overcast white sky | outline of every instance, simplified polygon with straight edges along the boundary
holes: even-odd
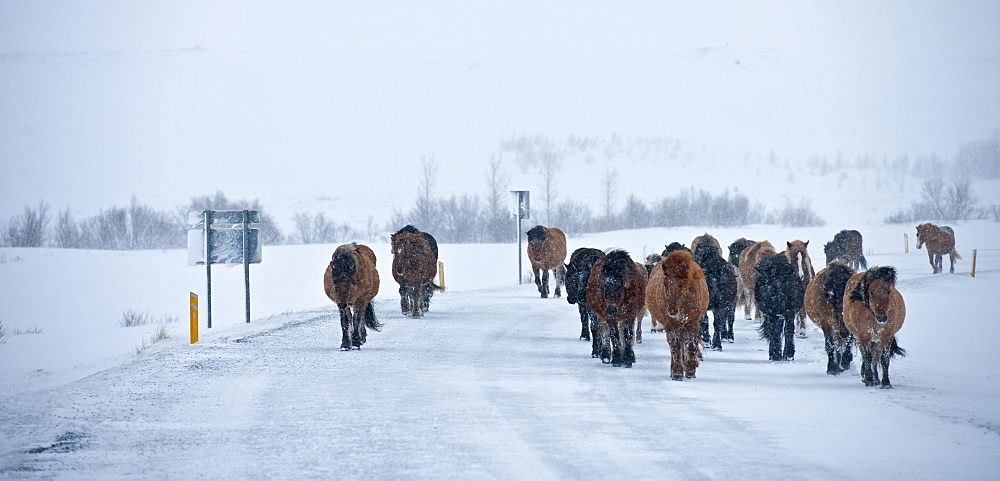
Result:
[[[373,166],[384,181],[367,189],[408,189],[421,154],[436,153],[444,175],[442,189],[465,190],[480,184],[485,160],[509,134],[662,136],[735,158],[769,152],[800,159],[816,154],[938,154],[950,158],[962,142],[986,137],[1000,125],[1000,4],[991,2],[842,2],[820,4],[720,2],[501,2],[491,5],[463,2],[0,2],[0,219],[44,198],[58,209],[71,204],[83,214],[126,202],[131,194],[155,205],[177,206],[193,195],[222,190],[235,197],[266,199],[329,190],[343,182],[345,165]]]

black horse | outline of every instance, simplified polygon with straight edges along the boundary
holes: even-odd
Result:
[[[863,254],[863,236],[858,230],[843,230],[834,235],[833,241],[827,242],[824,246],[824,252],[826,256],[826,265],[830,265],[834,261],[840,260],[858,272],[868,267],[867,261]]]
[[[759,329],[763,338],[767,338],[769,345],[769,357],[771,361],[793,360],[795,354],[794,339],[796,314],[803,308],[804,288],[801,280],[786,255],[774,255],[763,258],[756,266],[756,278],[754,292],[757,305],[764,317]],[[782,346],[782,333],[784,338],[784,346]]]
[[[699,246],[694,256],[695,262],[702,267],[709,290],[709,305],[708,309],[712,311],[714,334],[709,339],[709,325],[707,312],[702,319],[700,328],[702,340],[707,343],[710,341],[712,350],[722,351],[722,339],[732,342],[734,338],[733,328],[737,296],[737,277],[736,272],[728,262],[718,254],[716,250],[710,246]]]
[[[594,265],[599,259],[605,256],[603,251],[593,248],[579,248],[572,253],[569,263],[566,267],[566,275],[565,279],[566,297],[568,303],[577,305],[580,316],[581,328],[580,340],[592,341],[592,357],[597,357],[599,353],[599,337],[597,333],[596,319],[587,302],[586,291],[587,283]]]
[[[728,246],[729,253],[729,257],[728,261],[734,266],[739,267],[739,258],[742,251],[746,248],[755,244],[757,242],[741,237]]]

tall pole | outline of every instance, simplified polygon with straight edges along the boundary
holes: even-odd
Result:
[[[250,292],[249,269],[249,264],[250,260],[249,255],[249,227],[248,229],[249,214],[249,210],[243,210],[242,215],[243,251],[244,285],[245,283],[245,303],[246,323],[250,323]]]
[[[205,218],[204,226],[205,230],[205,246],[204,250],[206,270],[206,290],[207,328],[212,328],[211,285],[211,230],[210,226],[212,222],[212,210],[206,210],[204,214]]]
[[[522,246],[521,233],[522,223],[520,208],[517,215],[517,233],[516,231],[518,242],[518,285],[522,284]]]

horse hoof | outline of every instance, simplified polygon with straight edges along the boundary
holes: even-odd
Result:
[[[684,380],[683,375],[677,374],[671,374],[670,379],[676,381],[680,381]]]
[[[717,346],[712,346],[712,350],[721,352],[723,350],[721,345]]]
[[[625,364],[624,362],[624,367],[627,368],[631,368],[633,367],[633,363],[631,362],[626,362]]]
[[[685,372],[685,377],[689,379],[693,379],[696,377],[695,372]]]
[[[343,351],[350,351],[351,349],[351,347],[349,346],[343,346],[343,345],[339,348]]]

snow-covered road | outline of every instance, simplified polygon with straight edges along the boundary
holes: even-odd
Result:
[[[50,390],[12,396],[0,419],[10,446],[23,446],[18,452],[4,451],[0,476],[88,478],[506,478],[529,479],[670,478],[986,478],[998,472],[1000,442],[995,412],[977,412],[979,405],[954,406],[948,393],[928,385],[937,368],[899,359],[891,365],[896,390],[864,389],[855,369],[838,377],[826,376],[821,334],[814,327],[792,363],[770,363],[752,321],[737,320],[737,339],[720,353],[708,351],[694,381],[677,382],[668,380],[669,351],[662,335],[645,332],[633,369],[614,368],[589,357],[589,343],[575,339],[580,329],[574,308],[561,299],[538,299],[533,285],[439,294],[425,319],[402,318],[395,302],[380,300],[376,308],[386,326],[359,351],[341,352],[334,308],[285,314],[265,329],[249,329],[193,345],[157,345],[132,362]]]

